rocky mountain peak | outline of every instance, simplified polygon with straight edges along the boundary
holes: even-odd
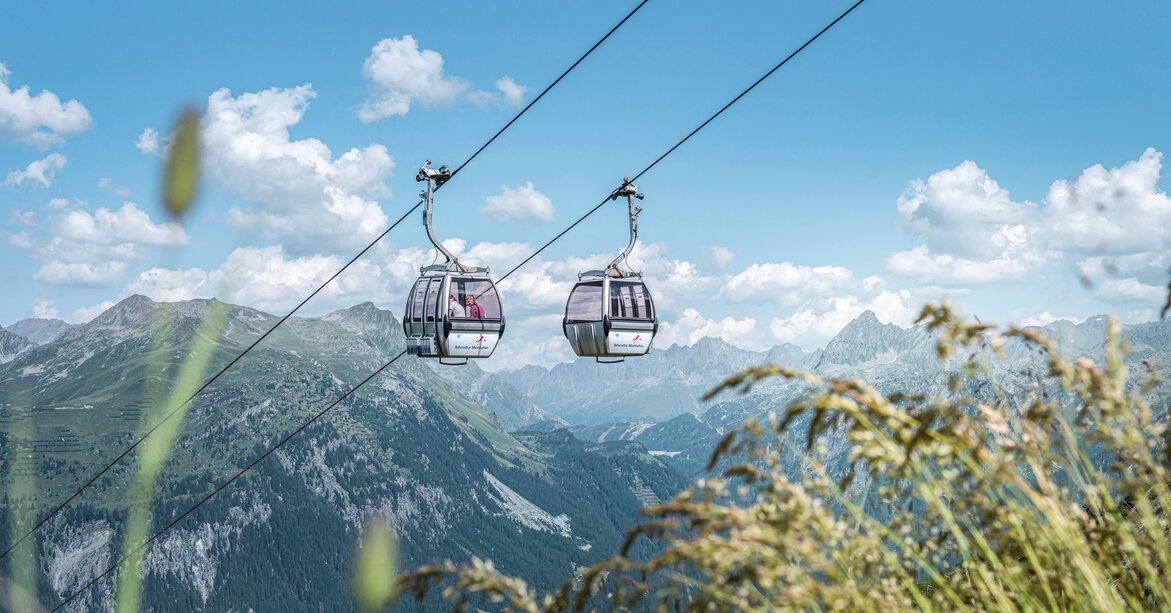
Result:
[[[58,319],[28,318],[19,321],[4,329],[11,333],[21,336],[39,345],[46,344],[55,338],[62,332],[76,325]]]
[[[882,324],[872,311],[866,310],[848,324],[828,343],[819,360],[818,367],[833,365],[853,365],[878,359],[892,359],[900,353],[917,346],[920,342],[926,339],[926,335],[921,329],[915,328],[907,330],[893,324]]]
[[[157,303],[143,295],[135,294],[124,299],[97,316],[91,321],[91,325],[106,327],[114,327],[139,325],[148,322],[153,315]]]
[[[0,363],[7,363],[35,346],[33,342],[21,336],[0,328]]]

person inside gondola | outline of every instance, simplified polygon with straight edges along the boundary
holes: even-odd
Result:
[[[474,319],[484,319],[484,310],[480,305],[476,303],[475,298],[470,294],[466,296],[466,317]]]
[[[456,318],[462,318],[466,317],[465,309],[455,298],[454,294],[449,294],[449,303],[448,307],[449,313],[449,317]]]

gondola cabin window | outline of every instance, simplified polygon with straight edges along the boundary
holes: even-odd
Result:
[[[566,314],[566,323],[573,323],[600,321],[602,317],[602,282],[583,283],[579,284],[575,287],[568,300]]]
[[[453,278],[450,285],[449,294],[454,297],[457,304],[463,306],[462,310],[453,310],[452,319],[501,320],[501,314],[500,303],[496,289],[490,281],[483,279]]]
[[[436,321],[436,305],[442,279],[434,279],[429,285],[426,294],[425,311],[425,317],[427,322],[432,322]]]
[[[654,316],[649,293],[643,283],[627,283],[611,281],[610,286],[610,317],[616,319],[652,321]]]
[[[412,292],[413,300],[412,298],[411,319],[414,322],[421,322],[422,320],[424,299],[427,291],[427,287],[429,283],[430,279],[421,279],[416,282]]]

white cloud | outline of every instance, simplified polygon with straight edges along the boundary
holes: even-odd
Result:
[[[146,128],[138,137],[135,142],[135,147],[143,153],[152,155],[159,153],[159,133],[154,129],[150,128]]]
[[[350,249],[366,243],[385,229],[389,221],[374,198],[390,195],[385,182],[396,163],[382,144],[352,149],[335,158],[327,145],[317,139],[291,140],[289,129],[300,122],[315,94],[309,84],[289,89],[271,89],[233,97],[227,89],[219,89],[209,97],[203,132],[208,178],[231,192],[257,204],[260,210],[248,211],[237,208],[231,211],[228,220],[239,227],[256,231],[295,250],[324,249]]]
[[[50,187],[56,172],[64,168],[68,160],[64,155],[55,152],[42,159],[31,162],[24,171],[16,170],[9,170],[3,185],[7,187],[13,187],[26,182],[39,184],[43,187]]]
[[[1039,216],[1035,203],[1013,201],[1008,192],[972,161],[965,161],[953,168],[937,172],[924,181],[913,181],[905,194],[898,199],[897,206],[905,231],[924,239],[924,243],[908,251],[896,252],[888,258],[887,269],[897,275],[916,278],[926,283],[957,284],[982,283],[1019,279],[1048,261],[1048,254],[1041,249],[1037,239]]]
[[[1056,262],[1075,260],[1081,276],[1088,280],[1122,274],[1150,276],[1166,268],[1166,251],[1171,245],[1171,196],[1159,189],[1162,154],[1149,148],[1138,159],[1109,170],[1101,165],[1090,166],[1074,181],[1061,180],[1053,182],[1040,206],[1027,202],[1016,202],[981,168],[969,161],[912,184],[897,204],[905,229],[925,242],[910,250],[894,253],[887,260],[887,270],[898,275],[941,284],[991,283],[1025,278]]]
[[[529,364],[546,366],[573,361],[576,357],[561,330],[562,315],[558,314],[548,314],[525,318],[509,318],[506,334],[490,359],[478,362],[481,367],[490,371],[519,368]]]
[[[362,74],[369,82],[369,96],[357,111],[357,117],[366,124],[390,116],[406,116],[414,103],[425,107],[452,104],[464,96],[473,103],[482,104],[498,103],[513,106],[521,104],[528,87],[517,84],[512,77],[504,76],[495,82],[497,92],[474,90],[466,79],[445,74],[443,56],[432,49],[420,49],[418,41],[408,34],[400,38],[386,38],[375,44],[363,65]]]
[[[866,310],[873,311],[881,322],[907,327],[914,323],[923,302],[917,295],[908,290],[883,291],[867,299],[851,295],[838,296],[820,303],[808,305],[787,316],[773,318],[768,326],[774,342],[792,343],[807,349],[822,347],[846,325]]]
[[[116,304],[114,301],[107,300],[88,307],[80,307],[74,311],[71,321],[73,323],[87,323]]]
[[[921,245],[911,250],[897,252],[888,257],[886,264],[888,271],[899,276],[915,278],[924,283],[937,283],[945,285],[983,284],[1021,280],[1046,262],[1046,258],[1043,254],[1025,249],[1018,253],[1008,252],[987,260],[970,259],[949,254],[936,254],[931,252],[927,245]]]
[[[1016,202],[986,172],[971,161],[965,161],[953,168],[935,173],[925,181],[914,181],[896,203],[905,228],[913,235],[922,236],[933,251],[975,259],[990,259],[1029,240],[1030,225],[1036,222],[1036,205],[1026,202]]]
[[[854,274],[846,268],[831,266],[812,267],[793,264],[789,262],[754,264],[727,280],[720,292],[719,297],[724,300],[743,303],[771,304],[789,306],[797,305],[813,297],[823,297],[832,295],[847,287],[855,285]]]
[[[209,282],[209,276],[206,271],[196,268],[177,270],[158,268],[153,268],[142,272],[125,288],[128,293],[145,295],[157,301],[170,302],[189,300],[199,298],[210,298],[214,296],[214,292]]]
[[[106,287],[114,284],[121,279],[127,267],[127,262],[118,260],[99,263],[73,262],[67,262],[60,260],[51,260],[34,273],[34,279],[50,284],[71,287]]]
[[[736,255],[734,251],[725,247],[716,245],[709,246],[709,251],[718,270],[725,270],[730,266]]]
[[[502,104],[510,106],[519,106],[523,101],[524,95],[529,88],[518,84],[510,77],[506,76],[496,81],[497,92],[478,90],[468,93],[468,99],[477,104]]]
[[[1146,303],[1152,305],[1162,305],[1167,297],[1168,289],[1166,285],[1151,285],[1143,283],[1135,278],[1126,278],[1122,279],[1110,279],[1105,281],[1095,289],[1095,295],[1108,302],[1121,303]]]
[[[52,300],[46,299],[39,299],[34,302],[32,313],[34,318],[45,319],[58,319],[58,312]]]
[[[509,105],[515,106],[520,105],[528,88],[517,84],[512,77],[505,76],[495,82],[496,87],[501,93],[504,102]]]
[[[418,43],[412,36],[407,35],[400,38],[389,38],[381,40],[372,47],[370,56],[363,63],[362,74],[370,83],[370,97],[358,111],[358,118],[366,124],[388,116],[407,114],[413,102],[426,106],[452,103],[470,88],[470,84],[461,78],[444,75],[442,56],[438,52],[428,49],[420,50]]]
[[[0,62],[0,139],[22,142],[41,148],[62,143],[66,137],[82,133],[93,123],[88,110],[77,99],[62,103],[56,94],[44,90],[33,96],[27,85],[12,90],[7,82],[11,72]]]
[[[487,197],[485,205],[480,209],[483,213],[502,221],[540,221],[547,222],[552,220],[554,216],[554,205],[550,199],[536,190],[531,181],[516,189],[503,186],[500,194]]]
[[[175,223],[156,224],[150,219],[149,215],[132,202],[127,202],[115,211],[102,207],[92,214],[85,210],[73,210],[66,213],[56,224],[56,231],[58,236],[65,239],[96,244],[111,244],[126,242],[158,246],[179,246],[186,245],[190,239],[183,227]]]
[[[139,260],[147,255],[146,246],[179,246],[187,244],[190,238],[181,226],[171,223],[157,224],[134,203],[128,202],[116,210],[101,208],[92,213],[80,205],[76,206],[64,200],[53,200],[45,208],[44,222],[31,213],[24,222],[37,229],[37,235],[21,232],[19,241],[9,243],[29,249],[34,257],[45,262],[33,276],[38,280],[55,285],[90,287],[110,286],[120,281],[131,262]]]
[[[31,234],[26,231],[23,231],[18,233],[9,235],[7,239],[8,244],[15,247],[25,249],[31,249],[36,245]]]
[[[129,197],[132,193],[130,189],[122,186],[115,185],[111,178],[101,178],[98,182],[99,189],[123,198]]]
[[[704,337],[719,338],[733,345],[750,350],[764,350],[771,346],[764,334],[758,329],[757,320],[747,317],[739,319],[728,317],[718,320],[706,319],[696,308],[684,308],[680,317],[673,321],[661,321],[659,333],[655,337],[654,346],[665,348],[675,344],[687,346],[693,345]]]
[[[1148,147],[1138,159],[1108,171],[1100,164],[1087,169],[1073,182],[1061,180],[1053,183],[1046,197],[1046,229],[1051,246],[1066,252],[1097,255],[1105,254],[1122,255],[1164,250],[1171,246],[1171,196],[1157,188],[1161,172],[1162,153]]]
[[[1072,316],[1058,316],[1054,315],[1047,310],[1043,310],[1038,313],[1028,315],[1022,311],[1014,313],[1014,318],[1018,321],[1018,325],[1022,327],[1042,327],[1057,321],[1069,321],[1076,324],[1082,322],[1082,319]]]

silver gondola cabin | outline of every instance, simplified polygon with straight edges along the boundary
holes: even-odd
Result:
[[[634,247],[637,239],[637,218],[642,209],[634,203],[644,197],[628,179],[611,194],[611,201],[625,195],[628,203],[630,226],[630,240],[628,246],[605,269],[582,272],[568,299],[563,322],[563,331],[577,356],[595,357],[599,363],[618,362],[627,356],[644,355],[650,351],[653,339],[658,329],[658,322],[651,294],[643,282],[641,273],[621,268],[619,264],[624,262]]]
[[[499,296],[487,268],[466,267],[434,237],[431,226],[434,192],[453,175],[446,165],[434,170],[424,165],[417,174],[417,181],[427,181],[427,190],[422,194],[425,203],[424,224],[429,239],[446,258],[446,264],[421,267],[419,277],[408,296],[403,321],[407,352],[420,357],[439,358],[443,364],[465,364],[468,358],[488,358],[492,353],[505,330],[505,321]]]

